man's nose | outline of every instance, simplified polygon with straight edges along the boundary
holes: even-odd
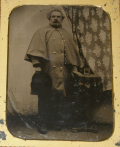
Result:
[[[55,20],[57,20],[58,19],[56,15]]]

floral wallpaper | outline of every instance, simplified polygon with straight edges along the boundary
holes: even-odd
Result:
[[[109,14],[99,7],[87,6],[64,6],[63,8],[66,14],[68,19],[71,24],[73,33],[73,38],[77,43],[77,41],[80,42],[81,45],[79,47],[80,51],[84,57],[93,73],[101,77],[101,78],[103,85],[103,90],[111,90],[112,88],[112,84],[111,67],[112,63],[111,62],[111,42],[110,38],[111,34],[110,29],[110,21]]]

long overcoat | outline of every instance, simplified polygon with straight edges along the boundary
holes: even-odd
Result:
[[[69,32],[67,31],[63,28],[62,27],[58,28],[57,29],[51,26],[46,26],[48,27],[41,28],[37,30],[33,37],[31,41],[25,57],[25,61],[26,60],[31,62],[31,56],[38,57],[41,64],[42,70],[43,70],[51,76],[52,80],[52,86],[53,92],[63,93],[63,96],[66,96],[65,85],[67,85],[68,81],[69,81],[71,72],[72,66],[82,66],[83,62],[82,63],[82,59],[80,56],[79,51],[77,48],[77,46],[73,40],[73,39]],[[34,93],[35,92],[31,93],[34,94]],[[69,69],[67,68],[70,67]]]

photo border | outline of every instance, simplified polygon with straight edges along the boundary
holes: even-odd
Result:
[[[0,61],[1,65],[0,82],[0,111],[1,109],[0,116],[0,131],[2,135],[0,137],[0,146],[35,146],[56,147],[56,145],[68,147],[78,147],[82,146],[87,147],[87,146],[98,147],[107,146],[111,147],[116,146],[120,146],[120,100],[119,98],[120,80],[119,76],[120,72],[120,65],[119,67],[120,59],[120,51],[119,34],[120,28],[119,23],[120,19],[119,14],[119,0],[95,0],[97,1],[91,0],[72,0],[68,2],[67,1],[45,0],[44,1],[40,0],[15,0],[1,0],[1,17],[0,38]],[[99,6],[109,14],[111,19],[111,35],[112,49],[113,77],[113,93],[114,121],[113,123],[114,127],[114,131],[110,138],[107,139],[103,141],[94,142],[84,141],[60,141],[38,140],[24,140],[19,138],[13,137],[9,131],[8,130],[6,123],[6,99],[7,91],[6,93],[7,81],[7,77],[8,45],[8,36],[9,16],[13,10],[17,7],[21,6],[23,5],[78,5],[82,6],[84,5],[91,6],[91,5],[95,6]]]

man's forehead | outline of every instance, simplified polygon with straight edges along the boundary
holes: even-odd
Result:
[[[55,11],[54,11],[51,13],[51,17],[53,15],[62,16],[61,12]]]

